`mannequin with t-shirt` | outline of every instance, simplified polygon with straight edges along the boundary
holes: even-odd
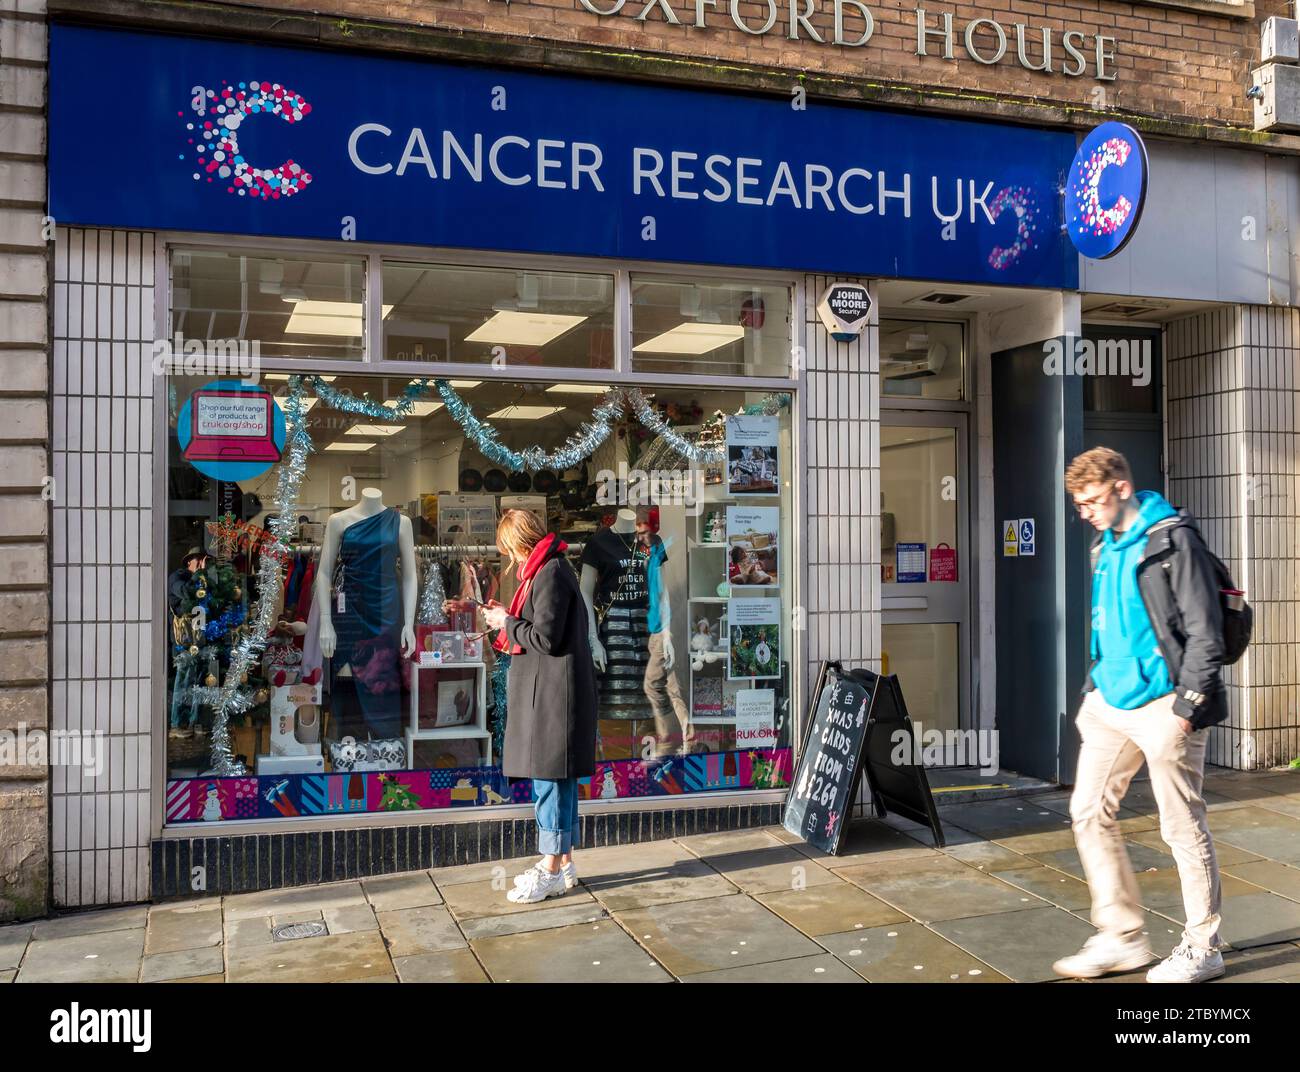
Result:
[[[384,505],[380,489],[365,488],[357,505],[334,514],[327,521],[316,585],[316,601],[319,608],[319,644],[321,655],[331,660],[330,687],[338,737],[368,733],[376,737],[397,736],[402,729],[400,658],[409,656],[415,649],[414,623],[418,584],[411,519]]]
[[[646,572],[648,549],[637,540],[635,511],[621,508],[612,526],[597,530],[586,542],[581,558],[580,587],[588,609],[590,645],[600,688],[600,718],[649,718],[653,713],[643,687],[649,658],[648,595]]]

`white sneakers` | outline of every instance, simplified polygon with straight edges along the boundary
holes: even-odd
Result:
[[[576,868],[571,858],[569,862],[561,865],[560,873],[563,875],[566,890],[574,888],[578,882]],[[515,877],[515,885],[518,886],[524,882],[527,872]],[[541,870],[541,860],[533,867]]]
[[[542,901],[550,897],[564,894],[566,890],[565,879],[562,871],[550,872],[538,864],[532,867],[516,878],[516,886],[507,892],[507,899],[514,903],[533,903]]]
[[[1195,983],[1223,976],[1226,970],[1220,951],[1201,949],[1184,942],[1177,946],[1167,958],[1151,968],[1146,975],[1147,982],[1160,983]]]
[[[1060,959],[1052,967],[1057,974],[1072,978],[1095,978],[1108,973],[1136,970],[1149,964],[1155,955],[1150,949],[1144,937],[1140,935],[1129,941],[1125,942],[1108,935],[1097,933],[1088,938],[1080,952]]]

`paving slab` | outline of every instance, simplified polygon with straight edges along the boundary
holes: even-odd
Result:
[[[224,974],[211,974],[209,975],[180,978],[165,980],[170,984],[209,983],[215,983],[224,984],[226,981]]]
[[[194,948],[145,956],[140,975],[140,982],[159,982],[221,974],[224,970],[224,950],[219,946],[205,948]]]
[[[0,970],[17,969],[30,940],[34,927],[31,923],[5,925],[0,928]]]
[[[864,984],[865,980],[828,952],[816,955],[751,965],[746,965],[683,976],[680,981],[684,983],[851,983]]]
[[[1220,859],[1220,866],[1223,873],[1250,883],[1291,900],[1300,902],[1300,867],[1293,866],[1269,860],[1256,859],[1250,862],[1224,864]]]
[[[33,941],[27,951],[17,975],[17,982],[137,982],[144,950],[145,928],[141,926],[131,929],[97,930],[85,933]]]
[[[928,828],[924,829],[917,824],[911,824],[913,832],[906,832],[891,824],[892,815],[885,820],[858,820],[851,822],[845,834],[838,854],[832,856],[801,840],[790,842],[795,849],[825,867],[832,868],[844,863],[873,862],[920,858],[932,858],[941,854],[932,844]],[[962,837],[971,837],[963,831],[954,831]]]
[[[470,945],[493,982],[546,983],[569,982],[593,983],[644,982],[672,982],[672,976],[614,922],[593,923],[476,939]]]
[[[1162,913],[1142,909],[1144,921],[1142,932],[1146,937],[1153,951],[1162,958],[1168,955],[1182,939],[1183,925]],[[1090,910],[1086,909],[1076,910],[1072,914],[1091,925]],[[1140,970],[1143,974],[1148,969],[1144,968]]]
[[[221,902],[214,900],[173,907],[155,907],[148,914],[145,948],[146,956],[217,946],[222,944],[223,930]]]
[[[1021,855],[1030,863],[1037,862],[1031,858],[1032,854],[1065,850],[1076,847],[1075,837],[1067,821],[1060,829],[995,838],[992,843]]]
[[[306,909],[324,910],[330,908],[367,903],[361,884],[357,881],[343,882],[265,891],[228,896],[223,899],[223,910],[227,922],[260,916],[271,916]]]
[[[674,839],[675,843],[700,858],[781,847],[784,843],[772,833],[764,828],[747,830],[726,831],[685,836]]]
[[[1141,872],[1136,875],[1140,903],[1144,906],[1158,911],[1177,906],[1180,912],[1183,903],[1181,881],[1176,868],[1166,868],[1150,872]],[[1260,892],[1258,887],[1221,871],[1220,878],[1221,897],[1226,898]]]
[[[990,872],[998,879],[1038,897],[1047,902],[1070,911],[1090,908],[1091,896],[1087,883],[1064,872],[1039,864],[1035,866],[1001,869]]]
[[[404,983],[486,983],[490,981],[474,955],[468,948],[393,958],[399,980]]]
[[[437,905],[376,912],[380,930],[389,948],[389,956],[396,957],[444,951],[465,946],[465,941],[451,914],[445,906]]]
[[[835,883],[840,881],[832,872],[790,846],[776,845],[771,847],[731,853],[722,853],[706,855],[701,859],[744,892],[754,894],[795,889],[800,887]]]
[[[1261,891],[1244,894],[1228,895],[1225,890],[1221,905],[1220,939],[1238,949],[1295,941],[1300,938],[1300,904],[1272,893]],[[1181,903],[1161,908],[1161,912],[1183,924],[1186,918]]]
[[[841,869],[837,873],[882,900],[919,921],[924,922],[1023,910],[1028,906],[1045,904],[1034,895],[960,862],[944,859],[913,867],[905,873],[885,873],[864,867]]]
[[[252,944],[228,950],[227,977],[230,982],[328,982],[356,980],[392,971],[392,965],[380,933],[373,931],[272,943],[268,945]]]
[[[628,931],[670,971],[677,977],[730,967],[818,954],[822,951],[817,944],[753,899],[743,894],[734,894],[728,897],[674,903],[618,913],[618,918]]]
[[[1216,859],[1220,867],[1259,860],[1262,858],[1236,846],[1213,838]],[[1126,833],[1124,838],[1130,842],[1141,844],[1162,852],[1172,855],[1170,847],[1165,843],[1158,830]]]
[[[1290,817],[1300,819],[1300,794],[1293,793],[1285,795],[1274,795],[1254,801],[1255,805],[1262,809],[1286,815]]]
[[[224,944],[229,948],[240,948],[253,945],[264,946],[272,944],[272,916],[256,916],[238,920],[227,920],[224,926]]]
[[[0,971],[0,984],[5,983],[13,982],[17,972],[13,969],[9,970]]]
[[[479,882],[490,881],[495,877],[503,877],[513,885],[513,877],[532,867],[541,857],[537,855],[494,861],[488,861],[435,868],[427,872],[436,885],[440,887],[468,882]],[[582,850],[573,857],[581,873],[584,868],[584,862],[589,855],[597,850]]]
[[[390,911],[443,904],[443,900],[427,870],[361,880],[362,888],[369,902],[376,912]]]
[[[1175,861],[1171,854],[1140,843],[1131,842],[1126,839],[1125,849],[1129,858],[1131,869],[1136,872],[1171,869],[1175,867]],[[1041,863],[1072,875],[1082,880],[1086,880],[1086,875],[1076,847],[1072,847],[1051,852],[1037,852],[1029,854],[1031,858]]]
[[[508,887],[498,887],[499,879],[467,882],[444,887],[443,892],[447,908],[459,922],[474,918],[537,911],[562,905],[567,906],[577,903],[589,904],[593,902],[592,894],[580,886],[542,902],[532,903],[514,903],[507,899]]]
[[[583,851],[575,860],[580,882],[586,884],[607,879],[634,881],[650,877],[680,862],[698,862],[698,857],[686,847],[670,840],[639,844],[602,847]],[[512,876],[507,880],[513,882]]]
[[[323,923],[324,918],[322,909],[300,909],[295,911],[274,915],[270,917],[272,929],[295,924],[318,922]]]
[[[478,938],[565,926],[582,923],[594,923],[610,918],[603,906],[595,900],[586,900],[575,904],[552,907],[539,907],[534,911],[472,918],[461,921],[460,928],[466,938],[472,940]]]
[[[855,972],[870,982],[901,982],[984,983],[1009,981],[1005,976],[932,930],[917,923],[903,923],[822,936],[816,940]]]
[[[931,925],[936,932],[1014,981],[1023,982],[1052,980],[1058,978],[1052,970],[1053,962],[1065,955],[1077,952],[1094,930],[1090,924],[1055,906],[1045,906],[1017,912],[1004,912],[943,921]]]
[[[1226,972],[1224,978],[1215,982],[1283,982],[1300,983],[1300,947],[1286,943],[1241,950],[1223,951]]]
[[[869,928],[889,923],[910,921],[908,916],[858,887],[846,881],[839,881],[834,884],[812,886],[803,890],[758,894],[755,899],[806,935],[816,937],[820,935]]]
[[[583,885],[611,912],[624,912],[658,905],[724,896],[736,892],[736,886],[702,860],[693,857],[672,862],[668,866],[627,874],[581,880]]]
[[[34,922],[31,937],[35,940],[44,940],[120,930],[142,929],[146,926],[150,909],[148,905],[79,912]]]
[[[961,805],[944,811],[953,813],[944,815],[945,826],[950,824],[989,840],[1001,840],[1017,835],[1062,830],[1063,817],[1060,813],[1033,803],[1033,798],[1000,798],[991,801]]]
[[[340,934],[364,931],[374,931],[380,928],[372,907],[368,904],[361,904],[327,908],[322,911],[323,919],[330,934]]]
[[[1014,850],[992,841],[981,841],[947,847],[941,850],[944,854],[975,868],[991,872],[1007,868],[1027,866],[1033,862],[1027,858],[1023,850]]]
[[[1210,827],[1215,843],[1224,842],[1264,857],[1287,863],[1300,863],[1300,819],[1293,819],[1277,812],[1255,807],[1244,807],[1235,810],[1217,813],[1210,816]]]

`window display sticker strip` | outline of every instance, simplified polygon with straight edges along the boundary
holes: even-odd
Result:
[[[251,820],[365,813],[431,811],[450,808],[532,803],[531,781],[506,779],[498,765],[408,771],[404,770],[172,779],[166,785],[166,821],[168,825],[218,821]],[[636,759],[597,761],[594,775],[579,779],[579,795],[582,800],[669,796],[722,790],[783,788],[789,785],[792,766],[792,749],[786,747],[694,754],[649,760]]]
[[[416,404],[436,386],[448,409],[482,453],[517,471],[527,463],[538,463],[538,468],[568,468],[590,454],[609,433],[609,423],[627,403],[647,427],[679,449],[699,453],[699,448],[669,428],[638,389],[615,388],[593,409],[593,418],[560,449],[549,454],[534,446],[515,453],[497,441],[495,430],[479,421],[446,380],[413,379],[390,406],[334,388],[319,376],[291,376],[284,411],[287,426],[286,443],[276,480],[276,516],[269,524],[271,539],[263,544],[259,564],[259,592],[274,593],[281,589],[289,539],[296,524],[298,498],[308,456],[314,450],[301,404],[308,387],[322,403],[336,410],[391,422],[406,420]],[[223,684],[195,689],[195,699],[214,708],[210,751],[211,774],[221,778],[247,774],[246,767],[233,755],[228,719],[255,706],[254,691],[242,685],[265,649],[278,610],[275,598],[260,598],[243,637],[232,647],[226,679]],[[744,409],[774,413],[790,403],[789,394],[775,393]]]

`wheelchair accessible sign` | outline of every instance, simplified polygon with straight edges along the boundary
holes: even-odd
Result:
[[[1036,526],[1034,518],[1005,520],[1001,526],[1001,532],[1004,557],[1031,557],[1035,555],[1036,539]]]

